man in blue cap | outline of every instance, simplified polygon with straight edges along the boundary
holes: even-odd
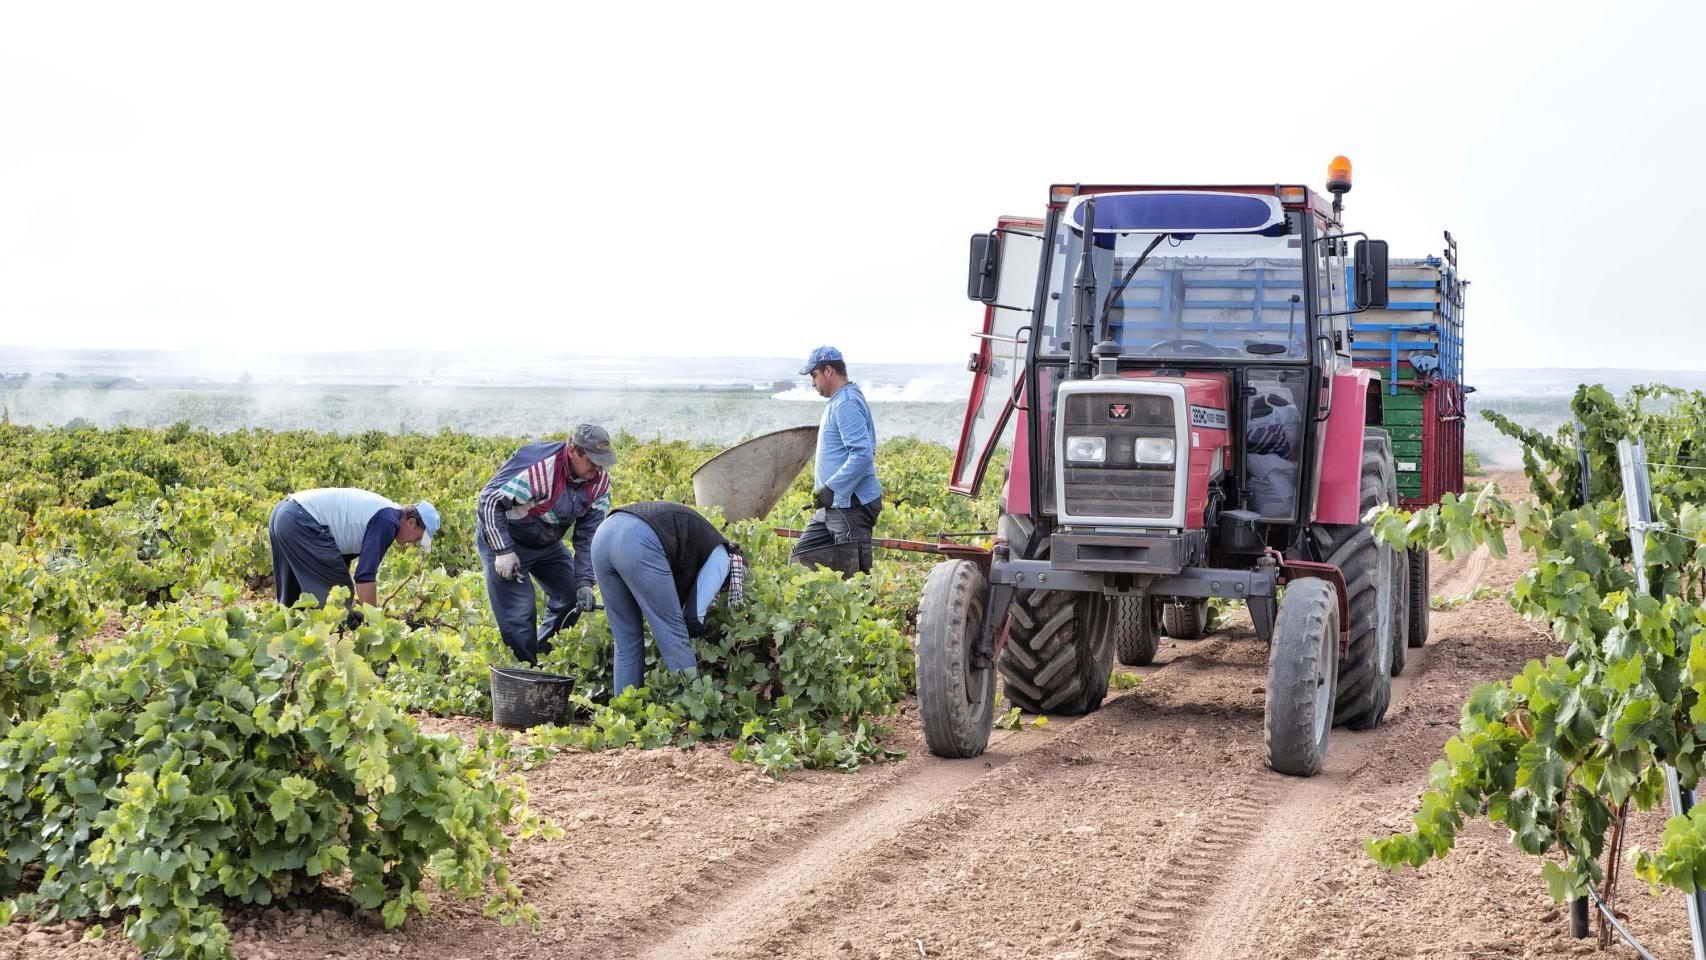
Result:
[[[832,346],[820,346],[812,351],[800,373],[811,377],[812,388],[829,400],[822,416],[814,467],[815,515],[790,555],[791,562],[829,567],[848,578],[857,572],[869,573],[872,565],[872,531],[882,508],[881,489],[875,466],[876,433],[870,408],[859,386],[849,380],[842,353]]]
[[[273,508],[269,525],[276,593],[279,604],[292,605],[306,592],[324,604],[332,587],[341,585],[351,589],[355,600],[377,606],[377,573],[383,556],[393,543],[418,543],[423,551],[430,548],[432,538],[440,526],[439,513],[425,500],[405,507],[372,492],[356,488],[319,488],[294,493]],[[357,561],[352,579],[350,561]]]

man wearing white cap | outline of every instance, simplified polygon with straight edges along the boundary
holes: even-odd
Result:
[[[437,510],[425,500],[406,507],[370,491],[354,488],[318,488],[295,493],[274,507],[269,524],[277,602],[293,606],[303,593],[313,594],[324,605],[333,586],[351,587],[355,600],[377,606],[377,573],[383,556],[393,543],[418,543],[423,551],[430,548],[431,540],[441,524]],[[352,578],[350,561],[357,561]]]

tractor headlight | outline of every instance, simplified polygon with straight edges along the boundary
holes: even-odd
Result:
[[[1134,445],[1134,459],[1137,464],[1151,466],[1171,466],[1175,460],[1175,441],[1171,438],[1139,438]]]
[[[1105,437],[1093,436],[1069,436],[1066,441],[1065,454],[1068,462],[1079,463],[1106,463],[1106,442]]]

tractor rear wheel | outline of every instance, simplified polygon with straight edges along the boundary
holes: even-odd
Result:
[[[1269,652],[1269,668],[1264,715],[1264,733],[1268,765],[1277,772],[1297,776],[1313,776],[1324,764],[1333,720],[1339,631],[1339,609],[1335,586],[1324,580],[1307,578],[1290,581],[1281,600]]]
[[[1317,539],[1328,562],[1339,568],[1346,586],[1349,615],[1349,649],[1339,666],[1335,712],[1337,721],[1354,730],[1370,729],[1380,724],[1390,703],[1393,645],[1401,640],[1397,619],[1402,610],[1398,596],[1396,550],[1376,543],[1370,523],[1318,526]],[[1389,437],[1383,429],[1367,428],[1363,446],[1359,517],[1379,504],[1395,502],[1395,474]]]
[[[1165,632],[1169,637],[1189,641],[1201,639],[1205,634],[1208,616],[1208,602],[1206,598],[1169,598],[1161,601],[1163,621]]]
[[[1101,594],[1053,590],[1019,590],[1008,607],[1008,636],[1000,662],[1007,699],[1027,712],[1066,715],[1084,714],[1097,710],[1105,699],[1112,671],[1115,645],[1112,625],[1115,600]],[[1032,545],[1034,527],[1029,518],[1003,514],[998,529],[1006,537],[1014,555],[1031,559],[1045,559],[1048,555],[1047,539]]]
[[[1420,648],[1426,643],[1430,625],[1430,551],[1424,548],[1409,549],[1408,592],[1409,602],[1407,644],[1409,648]]]
[[[993,716],[995,671],[993,665],[975,666],[975,651],[983,628],[988,585],[982,570],[969,560],[951,560],[934,565],[927,579],[919,606],[916,658],[918,696],[926,744],[933,755],[951,758],[974,757],[984,752],[990,734]]]
[[[1158,650],[1159,628],[1155,614],[1155,602],[1146,597],[1121,597],[1114,600],[1113,627],[1117,658],[1120,663],[1127,666],[1146,666],[1152,663]]]

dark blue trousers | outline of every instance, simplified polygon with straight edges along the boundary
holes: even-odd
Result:
[[[354,591],[348,559],[341,555],[329,529],[317,521],[297,501],[287,499],[275,506],[268,524],[273,562],[276,595],[279,603],[293,606],[303,593],[312,594],[323,606],[331,589],[340,585]]]
[[[536,599],[530,576],[544,589],[547,600],[546,608],[547,618],[553,620],[575,607],[576,588],[573,557],[560,542],[544,548],[532,548],[518,544],[513,547],[519,559],[521,575],[518,580],[506,580],[498,576],[494,568],[494,556],[482,532],[477,530],[476,547],[481,559],[489,600],[503,640],[514,651],[530,650],[534,644],[537,632]]]

